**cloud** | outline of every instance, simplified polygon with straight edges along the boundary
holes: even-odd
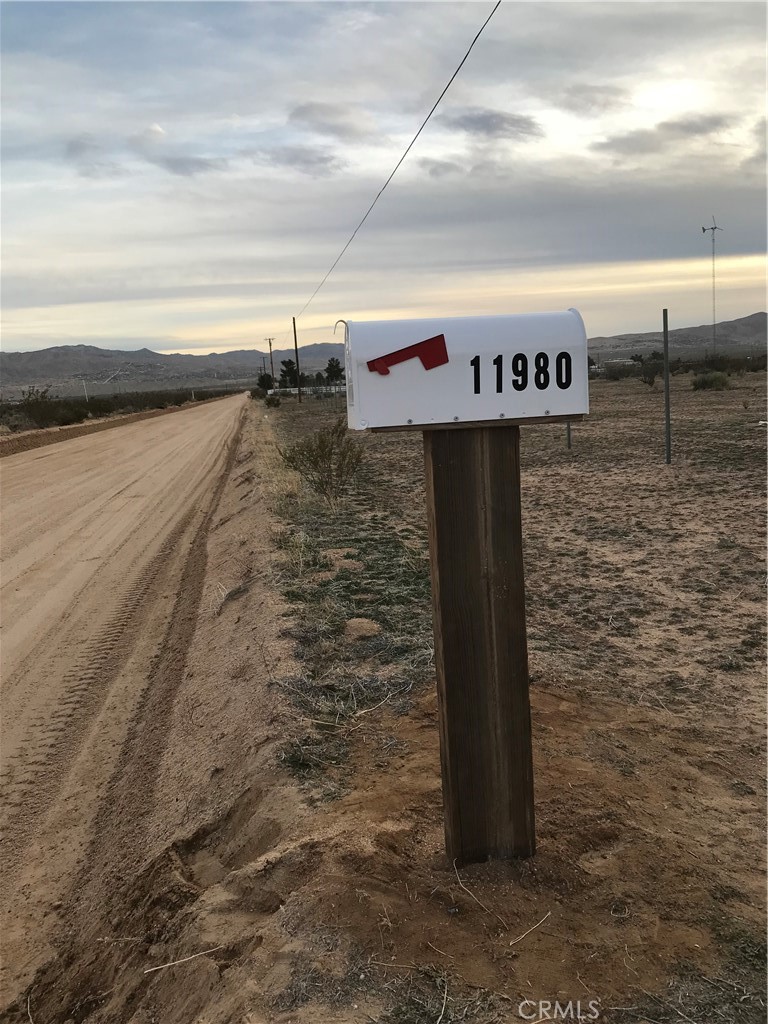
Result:
[[[64,157],[66,161],[74,165],[79,176],[93,179],[118,177],[125,173],[123,168],[114,160],[109,157],[106,147],[91,133],[85,132],[66,141],[64,145]]]
[[[154,158],[147,157],[148,161],[166,170],[175,175],[188,177],[209,172],[226,170],[228,166],[228,161],[221,158],[210,158],[185,155],[167,155]]]
[[[757,119],[752,129],[751,135],[754,141],[754,148],[741,164],[743,170],[750,173],[756,173],[761,180],[765,180],[766,170],[766,162],[768,155],[766,151],[766,117]]]
[[[554,97],[554,101],[560,108],[582,116],[589,115],[602,114],[619,108],[628,104],[630,98],[629,93],[626,89],[615,85],[592,85],[584,83],[576,83]]]
[[[229,166],[229,161],[222,157],[209,157],[183,152],[178,145],[174,148],[167,131],[157,123],[152,123],[141,132],[132,136],[127,140],[127,144],[133,152],[145,161],[163,169],[176,176],[190,177],[216,171],[225,171]]]
[[[722,115],[695,115],[662,122],[657,125],[657,130],[664,134],[675,137],[708,135],[726,129],[732,125],[732,120]]]
[[[630,132],[612,136],[592,144],[592,149],[599,152],[611,152],[618,155],[630,156],[662,153],[675,145],[679,145],[687,140],[708,137],[733,127],[734,120],[720,113],[710,115],[692,115],[662,122],[649,129],[637,129]]]
[[[316,147],[297,145],[282,145],[254,154],[255,158],[262,162],[276,166],[288,167],[292,169],[311,176],[327,176],[344,167],[344,162],[329,150]]]
[[[372,119],[363,112],[347,106],[322,102],[311,102],[299,105],[292,110],[289,116],[289,122],[314,132],[347,141],[363,139],[372,134]]]
[[[96,140],[93,135],[86,133],[68,140],[65,146],[65,154],[66,158],[74,161],[78,161],[87,158],[92,158],[96,154],[100,154],[102,150],[100,145]]]
[[[447,160],[428,158],[424,158],[419,161],[419,166],[432,178],[440,178],[454,174],[461,173],[464,169],[461,164],[453,160]]]
[[[545,135],[540,124],[532,117],[522,114],[515,114],[495,109],[476,107],[468,107],[454,114],[444,114],[439,120],[449,128],[461,131],[473,136],[477,136],[488,139],[513,139],[522,142]]]

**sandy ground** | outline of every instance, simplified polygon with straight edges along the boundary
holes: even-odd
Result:
[[[277,450],[338,416],[322,401],[270,411],[250,402],[228,476],[214,499],[209,487],[193,545],[164,580],[166,600],[143,598],[119,635],[132,636],[137,652],[165,629],[156,662],[146,662],[122,690],[106,684],[124,703],[114,747],[74,742],[46,775],[47,751],[36,756],[39,783],[26,800],[49,806],[47,819],[21,808],[15,820],[52,823],[30,846],[20,896],[7,893],[12,946],[23,960],[6,995],[4,1021],[55,1024],[436,1024],[553,1019],[530,1012],[558,1000],[610,1024],[755,1024],[764,1020],[765,907],[764,510],[764,375],[747,375],[723,393],[693,393],[688,376],[673,380],[674,464],[664,467],[661,392],[636,380],[592,386],[592,413],[567,451],[562,427],[529,427],[523,434],[523,508],[539,852],[530,862],[453,867],[444,856],[420,436],[365,435],[366,464],[357,488],[334,508],[316,501],[282,465]],[[54,885],[59,857],[73,870]]]
[[[167,641],[179,616],[194,614],[195,604],[180,586],[197,552],[239,420],[244,397],[238,397],[7,457],[2,463],[2,718],[4,981],[11,992],[44,956],[57,905],[82,858],[117,758],[145,701],[147,684],[158,685],[173,668],[174,654]]]

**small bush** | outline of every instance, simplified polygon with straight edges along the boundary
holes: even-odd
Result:
[[[19,406],[14,407],[4,406],[0,409],[0,424],[11,432],[20,432],[34,429],[35,425],[31,419],[23,412]]]
[[[268,396],[266,392],[262,387],[257,387],[250,390],[250,397],[255,400],[260,399],[264,399]]]
[[[729,386],[727,375],[722,372],[715,371],[697,374],[693,379],[692,386],[694,390],[726,390]]]
[[[605,379],[615,381],[631,377],[636,377],[640,376],[641,370],[641,364],[636,362],[628,363],[612,363],[610,362],[605,364]]]
[[[26,405],[51,400],[50,395],[51,385],[42,388],[38,388],[33,385],[26,389],[22,389],[21,394],[21,404]]]
[[[356,477],[363,460],[363,450],[359,443],[348,434],[345,418],[341,416],[332,427],[320,430],[280,451],[281,456],[286,466],[298,473],[315,492],[332,503],[344,492]]]
[[[280,406],[281,402],[280,398],[276,395],[267,395],[264,400],[265,406],[269,408],[276,408]]]

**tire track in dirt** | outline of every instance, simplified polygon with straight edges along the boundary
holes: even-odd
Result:
[[[145,689],[127,731],[120,755],[96,824],[94,843],[87,858],[89,882],[99,888],[103,885],[104,874],[115,868],[114,850],[119,848],[127,854],[120,858],[120,873],[126,870],[126,855],[137,864],[145,852],[141,824],[154,804],[154,791],[176,693],[184,672],[187,652],[195,630],[206,567],[206,545],[209,528],[235,457],[237,436],[230,441],[226,464],[213,493],[207,510],[194,535],[178,588],[178,595],[161,645],[153,661],[151,673],[152,686]]]
[[[18,747],[0,766],[0,782],[6,803],[12,813],[14,809],[23,813],[21,822],[12,816],[1,830],[11,845],[19,843],[27,831],[30,810],[40,813],[55,799],[62,766],[103,704],[106,690],[133,646],[149,593],[156,584],[174,549],[188,528],[192,517],[191,512],[169,536],[158,553],[133,581],[124,598],[102,628],[85,644],[72,669],[63,674],[62,682],[65,693],[56,709],[48,714],[41,713],[31,720]]]
[[[183,421],[161,424],[145,440],[144,425],[120,431],[121,445],[113,444],[114,436],[69,442],[66,449],[56,448],[54,462],[40,473],[35,456],[19,456],[3,465],[2,597],[4,613],[3,640],[3,714],[6,719],[15,717],[11,700],[21,679],[25,646],[34,663],[39,663],[41,641],[48,641],[52,632],[60,635],[65,621],[71,636],[71,617],[79,615],[86,638],[93,632],[90,588],[95,587],[99,599],[95,614],[100,618],[105,590],[113,603],[144,560],[151,556],[158,540],[177,522],[185,503],[192,505],[219,457],[213,446],[195,466],[197,435],[193,430],[187,438],[183,429],[191,423],[186,416]],[[109,575],[109,588],[103,585]]]
[[[6,564],[23,571],[3,575],[5,626],[3,665],[3,740],[0,773],[5,799],[2,807],[4,871],[0,884],[5,922],[3,970],[5,996],[18,989],[50,951],[49,939],[57,920],[51,911],[65,894],[74,871],[83,867],[100,807],[111,797],[109,781],[122,754],[136,756],[142,741],[131,723],[149,695],[163,690],[168,658],[183,669],[186,634],[172,624],[194,622],[197,600],[194,575],[211,517],[230,465],[242,415],[242,398],[203,409],[56,446],[56,456],[48,463],[45,482],[35,475],[37,457],[22,455],[4,462],[4,519],[12,522],[13,541]],[[58,550],[52,553],[45,537],[47,525],[58,532]],[[38,515],[27,518],[24,513],[31,503]]]

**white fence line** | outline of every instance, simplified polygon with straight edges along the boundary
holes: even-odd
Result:
[[[301,390],[302,394],[342,394],[346,393],[346,385],[330,386],[311,386],[302,386]],[[279,388],[266,391],[268,395],[286,396],[287,395],[298,395],[299,388]]]

